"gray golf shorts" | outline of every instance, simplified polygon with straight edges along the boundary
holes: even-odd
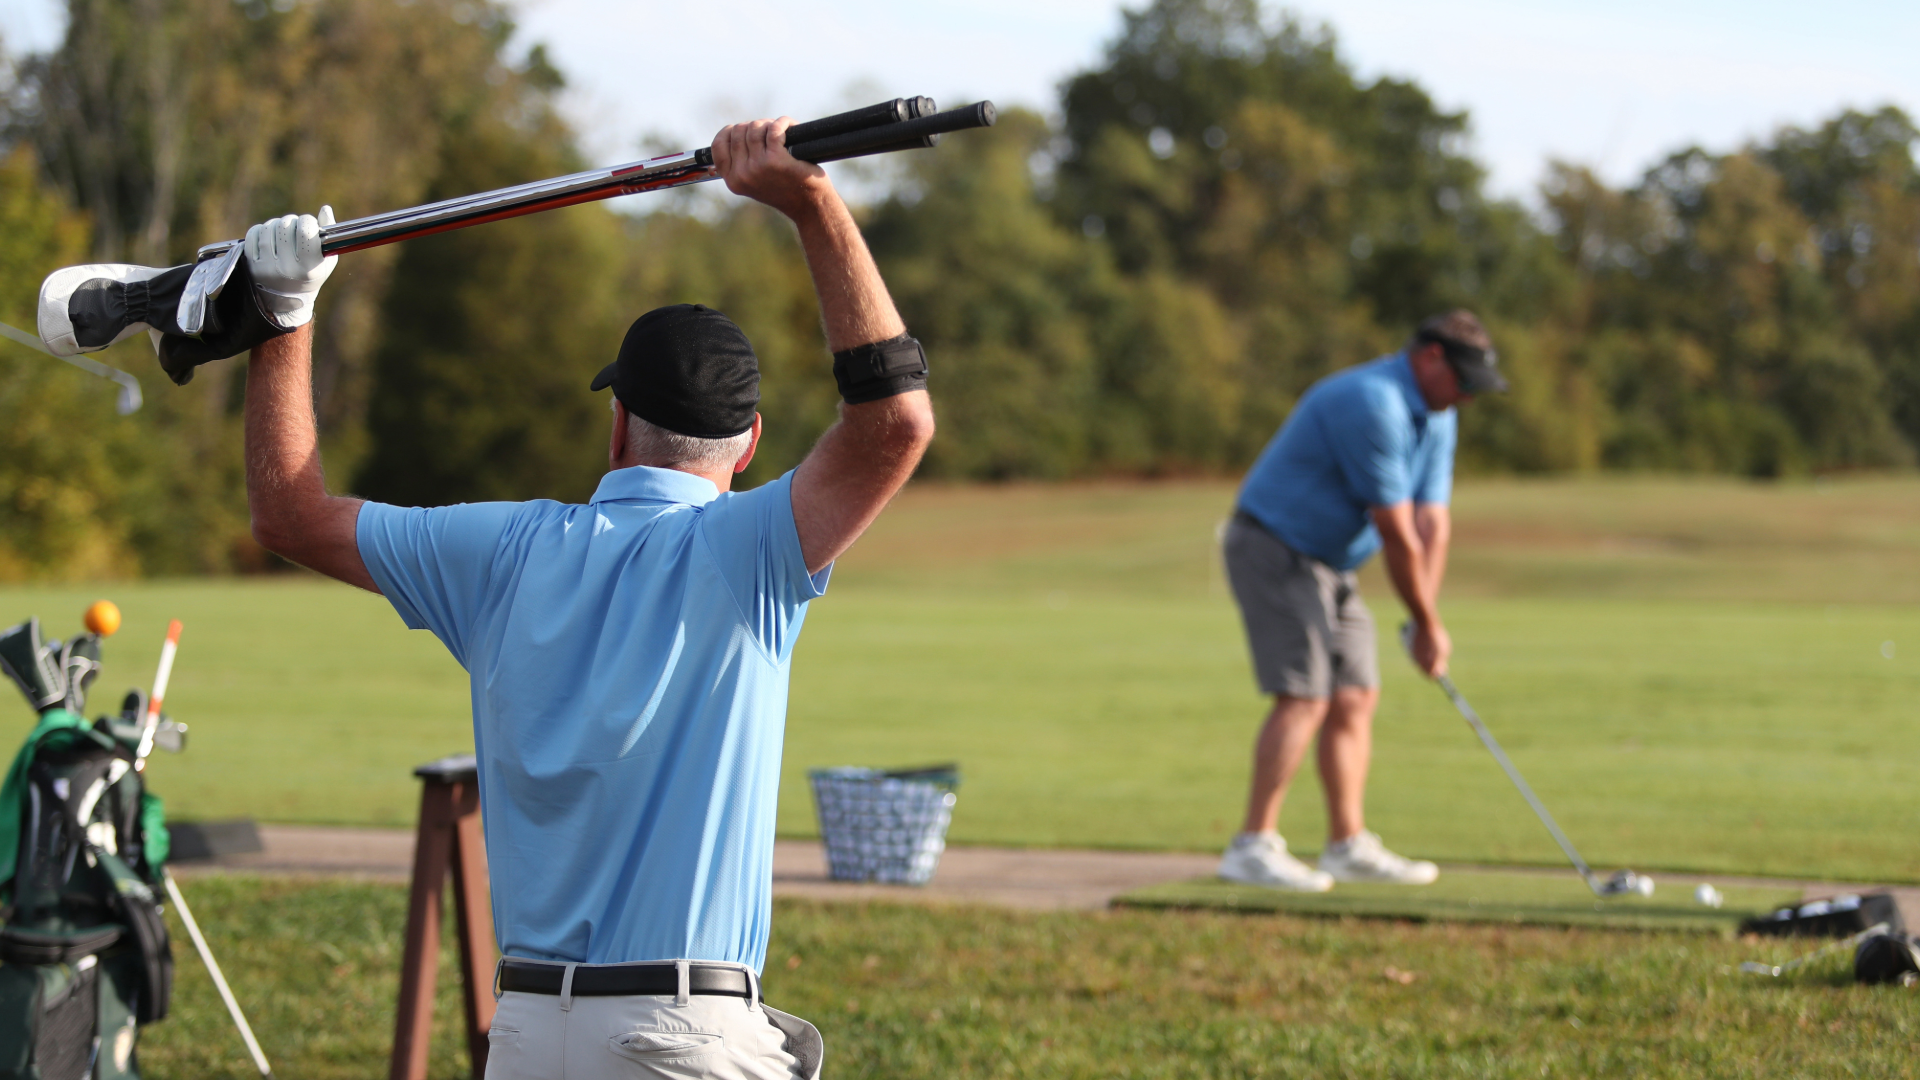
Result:
[[[1258,682],[1263,692],[1302,698],[1328,698],[1337,687],[1376,688],[1380,684],[1374,621],[1359,593],[1356,575],[1351,571],[1341,571],[1289,547],[1248,516],[1235,513],[1224,538],[1224,559],[1230,584],[1243,617]]]

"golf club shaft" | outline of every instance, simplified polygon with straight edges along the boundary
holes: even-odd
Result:
[[[263,1077],[272,1078],[270,1066],[182,894],[170,873],[163,871],[164,886],[231,1016],[236,1025],[257,1068]]]
[[[710,147],[612,167],[568,175],[342,222],[322,229],[322,251],[329,255],[361,250],[407,239],[593,201],[704,182],[719,177]],[[936,114],[929,98],[902,99],[789,128],[786,146],[796,158],[819,163],[932,145],[943,133],[993,125],[996,115],[992,102],[982,102]]]
[[[1869,937],[1891,932],[1891,923],[1881,922],[1847,938],[1827,944],[1779,965],[1769,965],[1751,961],[1740,963],[1739,970],[1744,973],[1765,975],[1776,977],[1805,965],[1815,959],[1833,952],[1854,948]]]
[[[1436,675],[1436,680],[1456,708],[1467,721],[1485,746],[1500,765],[1591,889],[1598,893],[1600,889],[1590,868],[1561,830],[1546,807],[1536,795],[1507,756],[1498,742],[1447,675]]]

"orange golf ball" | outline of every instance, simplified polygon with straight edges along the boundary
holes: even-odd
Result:
[[[122,619],[120,611],[113,602],[106,600],[98,600],[88,607],[84,615],[84,624],[89,631],[103,637],[111,636],[119,629]]]

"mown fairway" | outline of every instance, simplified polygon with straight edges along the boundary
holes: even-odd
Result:
[[[764,982],[770,1003],[814,1020],[825,1036],[830,1077],[1260,1078],[1287,1077],[1912,1076],[1911,1049],[1920,1034],[1911,991],[1853,986],[1842,958],[1776,982],[1731,971],[1743,958],[1789,956],[1791,948],[1697,936],[1164,912],[1031,915],[984,910],[780,903]],[[279,1076],[345,1080],[384,1075],[406,902],[401,886],[214,878],[184,883]],[[240,1080],[254,1074],[205,974],[183,945],[173,1017],[148,1030],[141,1059],[153,1080]],[[443,968],[431,1076],[465,1076],[449,938]]]
[[[1456,678],[1581,847],[1596,864],[1920,881],[1920,788],[1910,780],[1920,653],[1920,481],[1897,479],[1758,486],[1725,481],[1484,481],[1461,486],[1455,564],[1445,604],[1457,643]],[[1226,484],[913,489],[839,568],[829,597],[814,606],[796,661],[781,828],[792,836],[813,832],[805,768],[845,763],[900,765],[956,759],[967,773],[952,833],[957,842],[1203,848],[1221,844],[1237,821],[1251,736],[1261,710],[1214,553],[1214,532],[1232,500]],[[381,600],[293,576],[270,580],[17,588],[0,592],[0,619],[39,613],[55,634],[72,629],[86,600],[112,595],[128,612],[94,702],[103,709],[130,683],[147,681],[166,616],[188,624],[170,706],[195,728],[189,753],[156,762],[153,782],[179,816],[406,825],[415,810],[410,765],[470,746],[463,675],[428,634],[408,634]],[[1389,660],[1371,798],[1372,824],[1400,849],[1448,860],[1556,863],[1559,853],[1443,698]],[[1319,846],[1318,795],[1309,778],[1289,804],[1282,827],[1307,851]],[[1377,573],[1366,584],[1384,633],[1399,613]]]

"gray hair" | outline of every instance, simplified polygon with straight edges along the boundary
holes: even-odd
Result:
[[[704,438],[680,434],[650,423],[630,411],[627,415],[629,451],[638,464],[653,467],[705,472],[720,468],[731,468],[747,450],[752,438],[751,430],[725,438]]]

